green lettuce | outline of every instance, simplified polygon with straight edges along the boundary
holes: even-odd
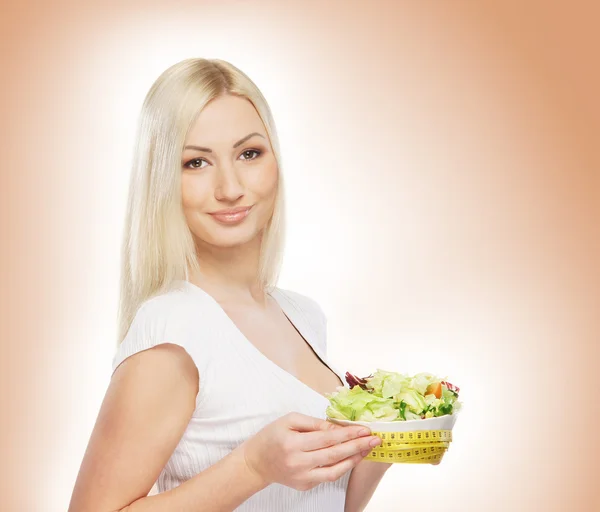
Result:
[[[331,404],[326,411],[327,415],[334,418],[356,421],[390,421],[398,418],[398,409],[394,407],[394,401],[363,390],[360,386],[356,386],[351,389],[340,387],[340,391],[329,395],[328,398]]]
[[[346,379],[351,388],[339,386],[337,392],[326,394],[330,404],[326,410],[327,417],[355,421],[405,421],[436,417],[452,414],[460,409],[461,404],[458,400],[459,388],[449,383],[445,377],[441,378],[431,373],[423,372],[413,376],[405,374],[378,369],[375,373],[366,378],[359,378],[347,372]]]

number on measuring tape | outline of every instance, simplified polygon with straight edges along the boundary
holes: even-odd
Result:
[[[430,430],[426,431],[396,432],[372,432],[372,435],[376,435],[382,439],[382,444],[371,451],[365,458],[371,460],[383,462],[406,463],[438,463],[449,448],[450,443],[452,440],[452,432],[449,430]]]

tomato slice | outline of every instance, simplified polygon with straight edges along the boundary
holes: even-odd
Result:
[[[437,383],[432,383],[428,386],[424,395],[433,394],[439,399],[442,395],[442,383],[440,382],[435,382]]]

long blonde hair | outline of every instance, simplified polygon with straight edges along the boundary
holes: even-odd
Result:
[[[181,192],[181,157],[187,133],[202,110],[211,100],[224,94],[236,95],[248,99],[253,105],[261,118],[267,132],[279,169],[278,187],[273,214],[263,233],[260,255],[258,280],[266,291],[272,291],[278,280],[283,254],[285,231],[284,193],[281,158],[275,125],[269,105],[258,88],[246,74],[228,62],[218,59],[190,58],[171,66],[161,74],[151,87],[143,103],[138,123],[122,245],[119,307],[118,314],[118,344],[123,340],[140,305],[149,298],[171,289],[175,281],[187,278],[188,270],[198,271],[199,267],[193,238],[183,214]]]

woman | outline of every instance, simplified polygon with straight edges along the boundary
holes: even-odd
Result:
[[[268,105],[254,83],[238,69],[223,60],[187,59],[167,69],[151,88],[142,107],[129,199],[122,260],[119,345],[113,364],[113,374],[78,476],[69,511],[158,511],[362,511],[388,465],[361,460],[381,440],[365,429],[338,426],[325,421],[326,394],[343,384],[342,374],[326,361],[326,319],[318,303],[304,295],[275,287],[283,245],[284,221],[283,182],[275,127]],[[159,494],[148,495],[154,483]]]

